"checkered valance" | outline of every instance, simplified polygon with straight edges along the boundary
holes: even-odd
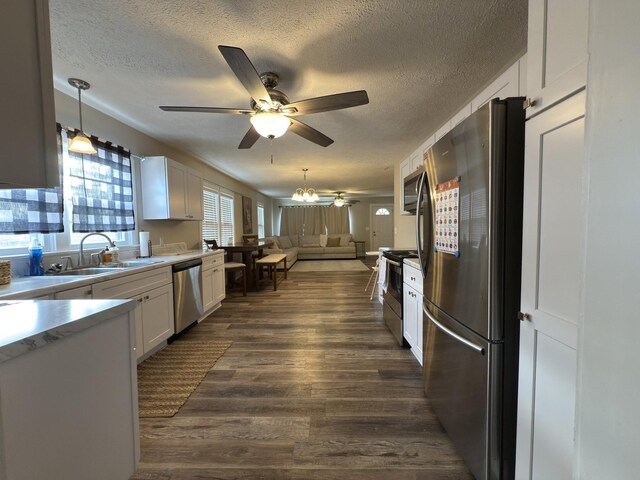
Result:
[[[72,215],[74,232],[126,231],[135,229],[130,151],[97,138],[90,137],[97,154],[80,154],[68,151],[73,208]],[[74,130],[68,130],[67,135],[70,142],[78,132]]]
[[[24,234],[31,233],[58,233],[63,231],[63,199],[61,187],[45,189],[0,189],[0,233]],[[58,158],[61,165],[62,149],[61,130],[58,125],[57,137],[58,141]],[[17,164],[14,168],[20,168]]]

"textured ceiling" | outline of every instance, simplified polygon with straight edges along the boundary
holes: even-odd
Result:
[[[308,185],[323,191],[346,191],[350,197],[393,193],[393,165],[412,151],[474,93],[526,48],[527,0],[279,0],[175,0],[50,0],[55,87],[73,96],[76,92],[65,82],[69,76],[88,80],[93,86],[82,98],[90,105],[158,139],[188,152],[272,197],[286,197],[302,183],[302,167],[309,168]],[[248,108],[250,98],[217,50],[219,43],[243,48],[259,72],[274,71],[280,75],[279,89],[285,92],[291,101],[365,88],[371,103],[346,110],[297,117],[335,140],[334,144],[324,149],[290,132],[272,143],[262,137],[249,151],[236,148],[250,126],[247,116],[161,112],[158,105],[195,105]],[[268,160],[273,152],[274,165]]]

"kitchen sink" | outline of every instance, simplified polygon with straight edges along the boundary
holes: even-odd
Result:
[[[133,260],[128,260],[120,262],[115,266],[120,267],[126,267],[124,268],[132,267],[136,267],[150,265],[160,263],[162,263],[162,260],[137,259]]]

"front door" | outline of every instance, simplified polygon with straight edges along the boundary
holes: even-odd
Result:
[[[371,205],[372,226],[371,231],[371,240],[372,250],[377,250],[381,247],[393,247],[393,205]]]

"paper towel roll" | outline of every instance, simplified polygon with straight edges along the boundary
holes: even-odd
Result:
[[[149,249],[149,244],[150,236],[149,232],[141,231],[139,233],[140,255],[142,257],[148,257],[150,256]]]

